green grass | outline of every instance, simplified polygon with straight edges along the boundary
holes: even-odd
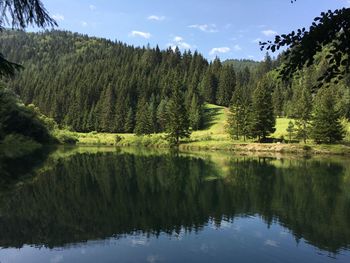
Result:
[[[323,153],[350,154],[350,147],[345,145],[315,145],[310,141],[306,146],[302,143],[290,144],[281,144],[277,143],[265,144],[253,143],[253,140],[242,141],[244,140],[232,141],[226,131],[227,120],[229,112],[227,108],[211,104],[206,104],[204,110],[205,111],[204,128],[198,131],[193,131],[190,138],[182,141],[180,149],[197,150],[220,150],[262,152],[270,152],[311,153]],[[64,138],[68,137],[78,138],[78,145],[117,146],[140,146],[158,148],[168,148],[169,145],[165,138],[165,134],[155,134],[144,136],[138,136],[131,134],[97,133],[98,132],[82,133],[70,132],[64,131],[65,135],[60,136]],[[288,133],[286,130],[291,119],[285,118],[277,118],[276,123],[276,132],[270,136],[278,139],[282,137],[288,138]],[[346,123],[347,129],[347,133],[346,142],[350,143],[350,123]]]

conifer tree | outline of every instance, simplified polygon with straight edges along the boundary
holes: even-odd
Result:
[[[238,140],[240,136],[243,136],[244,142],[250,133],[251,119],[251,105],[250,94],[248,94],[248,87],[238,87],[233,94],[232,100],[230,108],[230,113],[228,119],[228,123],[227,128],[228,132],[232,138]]]
[[[336,104],[334,96],[334,92],[329,88],[321,88],[316,96],[315,103],[312,125],[312,137],[316,143],[333,143],[338,142],[342,140],[345,134],[345,132],[340,120],[340,116],[339,111],[335,108]]]
[[[157,108],[157,121],[158,131],[162,132],[165,131],[167,124],[167,101],[166,99],[162,99]]]
[[[192,99],[189,111],[189,115],[190,127],[194,130],[199,130],[199,129],[201,125],[201,120],[202,112],[201,114],[202,108],[199,102],[196,94],[195,93],[192,97]]]
[[[146,101],[145,99],[140,99],[142,100],[138,103],[136,117],[136,122],[134,131],[136,135],[148,135],[152,133],[153,133],[153,127],[151,118],[151,114],[149,105]]]
[[[312,102],[311,85],[307,80],[306,82],[302,82],[302,86],[300,91],[298,95],[298,99],[295,102],[294,109],[296,121],[295,123],[297,127],[296,128],[296,136],[298,139],[302,139],[306,144],[306,141],[309,136],[309,129],[312,111]]]
[[[124,131],[127,133],[131,133],[133,131],[134,127],[134,114],[132,108],[130,107],[127,114],[125,123],[124,127]]]
[[[256,88],[253,93],[252,108],[252,120],[251,133],[253,137],[258,137],[258,140],[261,142],[265,141],[267,136],[275,131],[275,119],[273,106],[272,102],[271,85],[267,76],[264,76],[258,84]]]
[[[294,125],[295,124],[291,121],[289,121],[288,126],[286,130],[288,132],[289,138],[289,142],[291,142],[292,138],[292,136],[295,130]]]
[[[187,138],[191,135],[189,124],[188,114],[185,107],[184,102],[184,97],[181,90],[181,85],[176,84],[169,102],[167,106],[167,125],[166,132],[168,133],[167,137],[171,145],[175,146],[179,145],[180,139],[183,138]]]
[[[230,101],[232,97],[236,83],[235,72],[232,66],[226,66],[222,67],[220,75],[218,88],[216,96],[216,100],[217,104],[224,106],[229,106]]]

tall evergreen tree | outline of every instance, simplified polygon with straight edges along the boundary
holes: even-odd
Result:
[[[256,89],[255,89],[253,94],[252,109],[252,120],[251,133],[253,137],[258,137],[258,140],[262,142],[266,140],[266,137],[275,131],[275,119],[273,106],[272,101],[272,90],[271,85],[267,76],[264,76],[258,84]]]
[[[147,103],[145,99],[143,99],[138,103],[136,117],[136,122],[134,131],[136,135],[148,135],[154,132],[153,127],[151,116],[150,108],[148,103]]]
[[[227,128],[228,132],[232,138],[238,140],[240,136],[243,136],[244,142],[250,134],[251,122],[252,111],[251,113],[251,102],[250,95],[248,92],[248,88],[240,86],[234,91],[232,99],[230,109],[230,113],[228,119],[228,123]]]
[[[298,82],[301,86],[298,91],[298,96],[294,103],[294,115],[296,119],[296,137],[303,140],[305,144],[309,135],[309,128],[311,119],[312,109],[312,96],[311,91],[312,85],[309,76],[304,76],[306,77]]]
[[[234,68],[231,66],[224,66],[221,71],[219,79],[219,83],[217,92],[216,96],[216,100],[217,104],[224,106],[229,106],[236,83],[236,80]]]
[[[181,85],[177,84],[174,89],[173,93],[167,106],[167,126],[166,130],[167,134],[168,141],[169,139],[170,144],[175,146],[179,145],[181,138],[187,138],[191,135],[188,116],[184,102],[184,97],[181,90]]]
[[[334,92],[329,88],[321,88],[316,97],[312,125],[312,138],[318,143],[334,143],[342,140],[345,134],[345,132],[341,123],[339,111],[335,108],[336,104],[334,96]]]
[[[190,127],[194,130],[199,130],[201,124],[202,108],[200,104],[196,94],[195,93],[192,97],[192,99],[189,111],[189,115]]]

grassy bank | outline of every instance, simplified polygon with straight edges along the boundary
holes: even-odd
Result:
[[[256,143],[252,140],[242,141],[244,140],[231,140],[225,129],[228,112],[227,108],[209,104],[205,108],[206,115],[205,126],[203,130],[198,131],[194,131],[189,139],[184,140],[180,146],[180,149],[187,150],[222,150],[246,152],[264,152],[287,153],[310,154],[342,154],[350,155],[350,125],[347,126],[347,135],[344,144],[330,145],[318,145],[310,141],[306,144],[302,143],[268,143],[266,144]],[[78,145],[132,146],[141,147],[168,148],[169,146],[165,138],[165,134],[156,134],[145,136],[137,136],[133,134],[124,134],[102,133],[93,132],[87,133],[80,133],[65,132],[68,136],[76,137]],[[284,118],[277,118],[276,123],[276,132],[270,137],[277,138],[288,138],[288,134],[286,130],[290,119]]]

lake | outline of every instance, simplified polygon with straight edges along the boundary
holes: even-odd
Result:
[[[291,156],[236,156],[231,153],[185,153],[151,150],[77,147],[73,148],[61,148],[19,160],[0,160],[1,183],[0,200],[0,262],[149,262],[336,262],[350,262],[350,159],[335,157],[320,157],[306,158]]]

